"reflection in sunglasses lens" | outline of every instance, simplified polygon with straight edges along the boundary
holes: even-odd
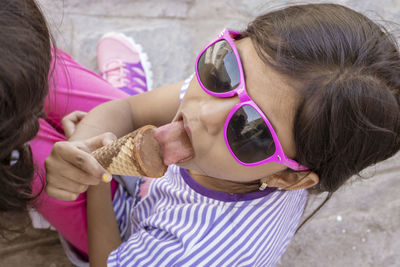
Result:
[[[214,92],[219,93],[230,91],[236,88],[240,81],[239,68],[233,50],[227,41],[223,40],[215,43],[206,49],[201,56],[198,62],[198,72],[200,80],[207,89]]]
[[[275,145],[271,134],[266,123],[257,111],[252,107],[248,105],[244,105],[236,111],[229,121],[226,134],[231,149],[238,159],[245,163],[253,163],[261,161],[273,155],[275,151]]]

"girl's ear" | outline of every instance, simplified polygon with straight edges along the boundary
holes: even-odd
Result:
[[[268,187],[277,187],[284,190],[293,190],[304,189],[309,188],[319,183],[319,176],[315,172],[307,171],[301,171],[297,172],[288,170],[283,171],[275,174],[261,179],[261,182],[267,183]]]

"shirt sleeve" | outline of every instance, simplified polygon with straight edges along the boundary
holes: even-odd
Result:
[[[181,88],[180,97],[180,101],[182,101],[185,94],[188,88],[190,83],[192,80],[194,76],[194,74],[193,74],[185,80]]]

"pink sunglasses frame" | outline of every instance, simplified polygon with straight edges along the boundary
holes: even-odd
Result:
[[[301,165],[297,162],[287,157],[284,152],[281,144],[271,124],[266,116],[250,97],[247,92],[246,87],[243,68],[241,62],[240,57],[233,39],[241,35],[241,33],[227,29],[225,29],[217,36],[219,37],[205,47],[197,57],[195,67],[195,71],[198,82],[204,91],[210,95],[217,97],[231,97],[238,95],[240,102],[234,106],[228,115],[224,125],[224,137],[226,145],[230,152],[237,162],[245,166],[257,166],[271,162],[276,162],[296,171],[310,170],[305,166]],[[237,110],[246,105],[250,106],[256,110],[263,119],[271,133],[275,146],[275,151],[273,155],[261,161],[252,163],[246,163],[237,158],[230,146],[227,136],[227,130],[230,120]],[[221,93],[216,93],[209,90],[203,85],[199,76],[198,68],[198,64],[201,57],[208,48],[221,40],[227,41],[234,53],[238,65],[240,77],[239,85],[234,90]]]

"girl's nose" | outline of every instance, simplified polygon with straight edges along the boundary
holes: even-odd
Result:
[[[203,125],[206,129],[209,134],[214,135],[218,134],[223,129],[225,121],[230,111],[231,111],[235,104],[239,103],[238,97],[224,98],[220,98],[212,96],[209,96],[200,103],[200,120]]]

